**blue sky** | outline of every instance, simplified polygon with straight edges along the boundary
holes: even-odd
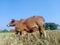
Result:
[[[45,18],[45,22],[54,22],[58,24],[60,24],[60,19],[59,21],[60,15],[60,0],[0,0],[0,29],[10,29],[10,28],[6,26],[10,20],[14,18],[14,19],[18,19],[18,20],[22,18],[27,18],[31,16],[36,15],[43,16]]]

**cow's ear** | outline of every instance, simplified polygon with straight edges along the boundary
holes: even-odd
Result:
[[[12,22],[15,22],[15,19],[12,19]]]
[[[12,21],[15,21],[15,19],[12,19]]]

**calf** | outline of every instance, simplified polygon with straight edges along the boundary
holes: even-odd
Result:
[[[24,23],[25,20],[24,19],[18,20],[12,19],[8,25],[6,26],[14,26],[15,28],[16,33],[17,35],[19,31],[21,35],[21,33],[22,31],[26,29],[27,31],[27,28],[25,24]]]

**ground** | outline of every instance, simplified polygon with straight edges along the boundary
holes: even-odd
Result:
[[[15,33],[8,32],[6,33],[0,33],[0,45],[60,45],[60,30],[46,30],[47,36],[48,37],[44,38],[42,36],[42,39],[39,35],[39,32],[37,31],[32,33],[28,33],[28,34],[22,36],[16,35],[15,34]]]

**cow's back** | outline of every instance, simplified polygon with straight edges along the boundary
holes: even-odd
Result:
[[[32,17],[30,17],[26,19],[25,23],[29,29],[33,28],[34,27],[38,28],[37,24],[36,23]]]
[[[32,17],[37,24],[44,24],[44,20],[45,21],[43,17],[41,16],[34,16]]]

